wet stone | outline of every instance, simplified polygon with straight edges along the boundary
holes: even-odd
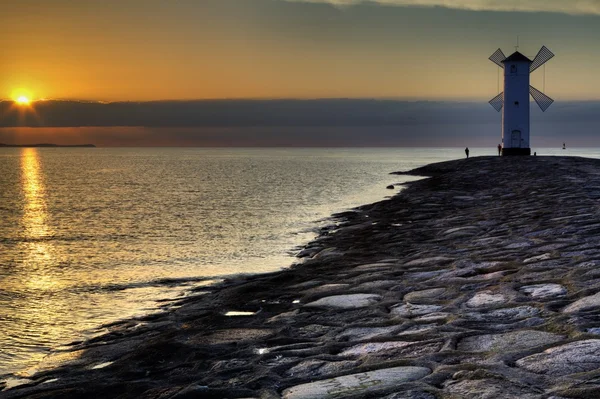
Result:
[[[364,340],[386,335],[390,335],[397,331],[400,328],[397,326],[391,326],[389,327],[360,327],[350,328],[344,331],[337,336],[337,340],[342,340],[346,339],[352,341]]]
[[[371,294],[351,294],[349,295],[338,295],[326,297],[304,305],[306,307],[323,307],[345,309],[352,309],[366,307],[376,303],[381,299],[381,295]]]
[[[540,310],[531,306],[520,306],[517,307],[497,309],[492,311],[487,312],[475,313],[475,312],[466,314],[465,316],[470,319],[485,321],[514,321],[537,316],[540,312]]]
[[[429,289],[417,291],[410,292],[404,296],[403,300],[407,302],[414,303],[426,302],[436,298],[442,295],[446,290],[445,288],[432,288],[434,289]]]
[[[405,266],[433,266],[441,264],[446,264],[454,260],[455,259],[451,258],[439,256],[440,257],[435,257],[416,259],[405,263]]]
[[[388,351],[405,347],[414,344],[414,342],[400,341],[393,341],[389,342],[373,342],[356,345],[349,348],[340,353],[341,356],[354,355],[362,355],[384,351]]]
[[[394,393],[390,395],[382,397],[381,399],[438,399],[433,394],[422,391],[411,390],[407,391]]]
[[[459,342],[457,349],[461,351],[474,352],[501,351],[518,351],[538,346],[547,345],[561,341],[564,337],[559,335],[546,332],[531,330],[523,330],[501,334],[490,334],[466,337]]]
[[[349,284],[326,284],[320,286],[308,289],[301,292],[303,294],[311,295],[314,294],[324,293],[326,292],[338,290],[349,287]]]
[[[499,379],[466,379],[455,382],[454,381],[444,384],[444,391],[455,395],[460,398],[467,399],[513,399],[517,398],[522,399],[541,399],[540,395],[535,393],[525,386],[519,386],[511,382]]]
[[[569,305],[563,309],[563,312],[568,313],[573,313],[581,311],[584,311],[600,307],[600,292],[596,293],[596,294],[582,298]]]
[[[578,341],[548,349],[541,353],[535,354],[521,359],[516,362],[517,366],[536,373],[544,374],[554,376],[559,376],[590,371],[600,368],[600,339],[590,339],[588,340]]]
[[[375,290],[386,289],[391,287],[397,284],[397,282],[396,281],[386,280],[375,280],[377,281],[372,281],[363,283],[356,287],[356,289],[364,290],[368,291],[369,290]]]
[[[207,336],[198,335],[190,338],[190,342],[197,342],[209,344],[219,344],[234,343],[265,338],[273,334],[273,331],[268,329],[246,329],[240,328],[236,329],[218,330]]]
[[[422,316],[416,317],[412,320],[422,322],[430,322],[443,321],[450,317],[451,315],[450,313],[444,312],[434,312]]]
[[[506,303],[507,299],[505,295],[501,294],[495,294],[489,291],[486,291],[475,294],[472,298],[467,301],[466,306],[473,308],[478,308],[494,306],[500,305]]]
[[[360,361],[351,361],[347,360],[334,362],[330,362],[318,359],[310,359],[301,362],[288,370],[286,374],[291,377],[296,376],[320,376],[343,372],[351,369],[360,365]]]
[[[390,313],[395,316],[406,317],[420,316],[429,314],[435,312],[437,312],[442,309],[442,306],[436,305],[424,305],[412,304],[409,303],[401,305],[392,308]]]
[[[421,334],[433,331],[439,326],[436,324],[427,324],[425,325],[416,325],[405,330],[397,334],[399,336],[411,335],[416,334]]]
[[[523,261],[524,264],[526,264],[548,260],[552,258],[552,256],[550,253],[546,253],[541,255],[528,258]]]
[[[538,284],[534,285],[524,286],[520,288],[520,291],[530,296],[534,299],[545,299],[558,297],[566,295],[567,292],[566,288],[561,285],[557,284]]]
[[[393,388],[404,383],[420,379],[431,373],[430,368],[420,367],[397,367],[393,368],[383,369],[362,373],[347,375],[325,380],[304,384],[289,388],[283,391],[283,399],[304,399],[337,398],[354,395],[365,395],[376,392]]]
[[[361,265],[354,268],[354,270],[359,271],[372,271],[388,269],[397,265],[393,263],[383,262],[381,263],[373,263]]]

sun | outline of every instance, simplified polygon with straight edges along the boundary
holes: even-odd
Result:
[[[19,104],[22,105],[29,105],[31,102],[31,100],[27,97],[23,95],[22,95],[18,97],[17,97],[15,101]]]

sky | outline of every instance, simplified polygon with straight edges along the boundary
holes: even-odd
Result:
[[[10,110],[0,113],[0,142],[22,139],[25,129],[16,136],[15,129],[28,126],[64,128],[121,126],[151,128],[184,127],[188,129],[273,127],[283,120],[282,114],[272,114],[273,105],[287,99],[307,100],[308,108],[324,105],[314,99],[372,99],[397,101],[398,109],[383,101],[357,110],[380,127],[382,112],[403,113],[420,103],[419,118],[427,119],[428,112],[439,107],[428,104],[468,103],[486,113],[486,123],[498,124],[494,109],[479,108],[498,93],[498,67],[487,59],[499,47],[508,55],[514,51],[519,37],[519,51],[533,58],[543,44],[557,55],[532,75],[532,84],[557,101],[546,114],[561,103],[587,110],[600,99],[600,79],[597,74],[600,57],[597,44],[600,39],[600,0],[455,0],[118,0],[93,1],[89,0],[7,0],[0,15],[0,98],[7,100],[1,110],[19,96],[48,101],[36,115],[20,119]],[[83,121],[76,103],[110,103],[128,116],[132,109],[126,102],[144,103],[144,110],[161,108],[162,121],[141,120],[138,116],[119,119],[99,106]],[[213,125],[192,115],[194,107],[204,116],[215,103],[232,116]],[[260,113],[274,116],[263,120],[263,126],[242,116],[239,100],[259,100],[254,105],[245,103],[246,111],[262,106]],[[331,102],[324,111],[337,127],[355,126],[350,120],[343,121]],[[406,121],[387,118],[388,123],[401,127]],[[490,142],[495,141],[498,129],[489,129]],[[118,134],[106,142],[119,146]],[[297,108],[293,120],[307,115]],[[255,130],[256,143],[266,141]],[[197,145],[207,144],[198,132]],[[575,114],[562,114],[566,123]],[[331,120],[321,125],[332,127]]]

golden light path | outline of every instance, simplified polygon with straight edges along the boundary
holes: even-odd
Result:
[[[43,341],[50,342],[61,335],[61,329],[54,326],[54,321],[57,312],[56,301],[52,299],[52,291],[56,289],[58,283],[55,274],[55,261],[51,243],[47,240],[53,233],[48,225],[48,215],[46,199],[46,192],[39,151],[34,148],[24,148],[21,152],[20,160],[21,166],[21,182],[23,197],[23,212],[21,220],[25,240],[21,243],[21,251],[23,255],[23,267],[21,283],[29,299],[24,304],[23,313],[21,317],[25,323],[31,323],[29,331],[31,335],[41,338]],[[46,354],[41,352],[33,357],[40,361]],[[30,338],[23,336],[23,344],[27,345]],[[38,327],[42,323],[47,327],[40,332]],[[63,303],[59,306],[68,306]]]
[[[47,222],[48,217],[45,188],[41,171],[40,159],[38,150],[34,148],[26,148],[22,150],[21,159],[22,185],[24,197],[24,205],[22,223],[26,236],[24,261],[28,268],[27,273],[29,278],[26,284],[29,290],[48,290],[57,284],[53,276],[53,263],[52,246],[45,239],[52,235]]]

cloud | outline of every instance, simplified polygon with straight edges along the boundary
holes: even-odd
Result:
[[[495,123],[499,116],[485,101],[475,102],[412,101],[363,99],[331,99],[289,100],[213,100],[98,103],[70,101],[46,101],[34,103],[32,109],[23,109],[8,101],[0,101],[0,127],[147,127],[151,128],[240,127],[351,127],[378,126],[407,126],[441,124]],[[565,102],[559,101],[542,118],[547,121],[564,121],[575,120],[600,122],[600,102]],[[537,106],[532,105],[532,116],[534,120],[539,117]]]
[[[582,15],[586,14],[591,15],[600,15],[600,0],[529,0],[525,1],[521,0],[284,0],[291,2],[322,3],[331,4],[335,6],[350,6],[365,3],[373,3],[390,6],[423,7],[440,7],[476,11],[530,12],[546,12]]]
[[[453,102],[347,99],[322,99],[318,100],[226,100],[96,103],[69,101],[47,101],[34,104],[35,113],[16,110],[12,102],[0,102],[0,142],[11,144],[49,142],[63,144],[93,143],[100,146],[205,146],[278,147],[379,146],[449,146],[464,145],[496,148],[501,129],[501,115],[485,102]],[[598,147],[597,127],[600,123],[600,101],[576,102],[558,101],[544,114],[532,103],[532,136],[537,146],[554,146],[566,141],[570,147],[581,146]]]

